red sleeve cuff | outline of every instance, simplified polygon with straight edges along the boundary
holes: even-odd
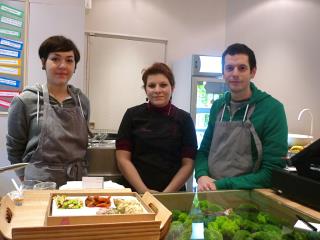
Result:
[[[119,139],[121,140],[116,140],[116,150],[123,150],[131,152],[132,150],[132,145],[130,141],[125,139]]]
[[[191,147],[186,146],[182,148],[182,158],[188,158],[195,159],[196,154],[197,150],[196,148],[192,147]]]

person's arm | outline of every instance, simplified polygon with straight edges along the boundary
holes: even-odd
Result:
[[[182,161],[182,165],[178,172],[176,174],[165,189],[164,188],[163,192],[176,192],[180,190],[184,185],[192,173],[194,164],[194,160],[190,158],[183,158]]]
[[[190,114],[184,113],[182,116],[182,120],[180,123],[182,136],[181,153],[181,167],[163,191],[164,192],[176,192],[180,190],[184,185],[193,172],[194,166],[194,161],[197,150],[197,141],[195,129],[193,121]]]
[[[262,159],[262,163],[260,169],[256,172],[242,175],[237,177],[233,177],[216,180],[215,184],[218,190],[223,189],[246,189],[263,188],[267,188],[271,186],[271,179],[272,169],[279,168],[277,169],[285,167],[285,162],[280,158],[286,155],[287,151],[287,142],[288,130],[285,112],[282,104],[277,103],[271,108],[269,105],[269,112],[265,114],[267,116],[262,126],[264,128],[259,130],[262,134],[261,141],[263,150]],[[260,110],[262,111],[266,111],[266,107]],[[256,129],[257,131],[260,129]]]
[[[133,164],[132,165],[131,156],[131,152],[123,150],[117,150],[116,152],[116,156],[118,167],[122,174],[126,179],[139,193],[143,193],[149,190],[144,183],[141,178],[137,170]]]
[[[195,177],[197,180],[198,187],[198,191],[212,191],[216,190],[216,188],[213,182],[213,179],[211,178],[209,173],[208,158],[211,145],[213,133],[214,129],[215,115],[214,105],[213,104],[210,114],[208,125],[199,149],[197,153],[195,164]]]
[[[28,138],[27,133],[28,135],[28,127],[24,103],[22,101],[19,97],[15,97],[12,101],[9,109],[8,116],[8,132],[6,138],[6,143],[8,156],[8,160],[13,164],[22,162],[22,157],[25,151]],[[21,180],[24,176],[24,169],[20,169],[15,172]]]

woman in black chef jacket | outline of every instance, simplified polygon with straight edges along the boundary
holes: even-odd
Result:
[[[54,181],[59,186],[65,183],[69,180],[81,180],[83,173],[83,163],[86,151],[88,140],[88,133],[87,122],[89,118],[89,100],[81,91],[68,83],[75,71],[76,66],[80,59],[80,55],[78,49],[72,41],[62,36],[52,36],[45,40],[41,45],[39,49],[39,55],[42,64],[42,68],[46,73],[46,83],[37,85],[33,87],[28,87],[18,96],[14,98],[9,110],[8,123],[7,145],[8,157],[11,163],[25,162],[30,163],[25,169],[17,173],[20,179],[48,181]]]
[[[144,71],[142,77],[143,83],[143,87],[146,93],[148,102],[128,109],[123,118],[118,133],[118,137],[116,143],[116,154],[118,166],[127,183],[126,185],[141,193],[148,191],[174,192],[185,189],[185,183],[192,173],[197,147],[197,143],[194,125],[189,113],[178,108],[171,103],[172,94],[175,86],[174,76],[170,68],[165,63],[155,63]]]

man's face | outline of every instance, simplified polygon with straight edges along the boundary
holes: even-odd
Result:
[[[248,56],[244,54],[239,54],[231,55],[227,54],[225,57],[224,73],[223,74],[225,80],[229,87],[232,94],[242,95],[246,95],[246,93],[250,92],[250,80],[254,77],[256,72],[256,68],[250,70],[249,61]]]

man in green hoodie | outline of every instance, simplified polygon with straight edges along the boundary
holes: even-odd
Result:
[[[226,189],[243,189],[266,188],[271,186],[271,175],[272,169],[285,167],[285,163],[281,158],[287,155],[287,141],[288,131],[286,117],[283,105],[277,100],[265,92],[258,89],[251,81],[254,77],[257,69],[255,56],[253,51],[245,45],[237,43],[228,47],[224,52],[222,57],[223,76],[231,92],[226,92],[224,96],[213,103],[210,113],[209,123],[197,154],[196,161],[195,174],[198,184],[198,191],[204,191]]]

